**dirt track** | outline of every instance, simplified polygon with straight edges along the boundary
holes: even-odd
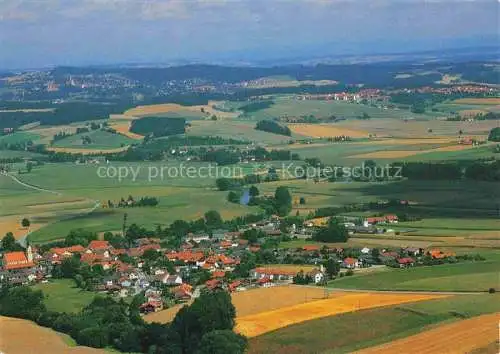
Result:
[[[467,353],[477,348],[486,347],[498,339],[498,329],[500,317],[500,313],[480,316],[445,325],[411,336],[378,346],[366,349],[356,352],[358,354],[393,354],[406,353],[425,354],[438,353],[442,354],[449,353]]]

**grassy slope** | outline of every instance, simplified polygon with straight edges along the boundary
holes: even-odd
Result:
[[[117,148],[123,146],[128,145],[135,142],[134,140],[120,134],[115,134],[100,130],[95,130],[90,132],[70,136],[63,139],[59,140],[52,145],[55,147],[80,148],[91,149],[96,149]],[[91,138],[92,142],[91,144],[82,144],[82,136],[87,136]]]
[[[345,353],[368,347],[411,335],[419,332],[439,323],[461,319],[461,318],[500,311],[500,300],[498,295],[468,295],[388,307],[343,314],[310,321],[291,326],[250,339],[249,352],[253,354],[270,352],[291,354],[296,353]]]
[[[491,287],[499,289],[500,285],[500,280],[498,272],[500,265],[500,261],[483,261],[485,262],[469,263],[471,262],[436,266],[418,267],[403,270],[397,269],[392,269],[386,272],[375,273],[363,275],[357,275],[335,280],[329,283],[329,286],[338,288],[392,290],[419,290],[442,291],[486,291]]]
[[[48,310],[61,312],[76,313],[91,302],[95,295],[93,292],[85,291],[78,288],[74,285],[74,281],[69,279],[55,279],[48,283],[40,283],[34,286],[35,289],[42,290],[45,296],[44,302]]]

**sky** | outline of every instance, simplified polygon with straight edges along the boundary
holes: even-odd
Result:
[[[0,0],[0,68],[37,68],[46,66],[127,63],[168,63],[179,60],[206,62],[221,60],[245,61],[258,59],[370,53],[399,52],[492,43],[499,34],[499,0],[272,0]]]

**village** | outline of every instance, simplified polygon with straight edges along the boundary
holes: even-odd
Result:
[[[210,233],[190,233],[184,236],[181,246],[175,249],[164,247],[160,238],[148,237],[137,238],[131,247],[117,248],[108,240],[92,240],[86,244],[77,244],[65,247],[55,247],[45,250],[41,247],[29,245],[26,250],[4,253],[0,278],[12,285],[25,285],[50,282],[58,278],[73,278],[77,286],[87,290],[108,294],[118,298],[129,298],[142,293],[146,300],[140,307],[142,313],[154,312],[197,298],[203,289],[211,290],[222,289],[232,292],[286,284],[308,284],[322,286],[339,277],[350,276],[361,273],[367,269],[400,268],[458,262],[461,258],[467,260],[469,256],[458,256],[453,252],[412,247],[394,248],[355,248],[341,247],[312,241],[295,248],[278,248],[280,240],[299,239],[311,240],[310,235],[318,226],[317,220],[310,220],[299,226],[293,225],[285,236],[278,217],[274,216],[264,221],[250,224],[238,231],[216,230]],[[385,215],[360,219],[357,226],[352,219],[345,219],[344,226],[351,233],[383,233],[390,225],[398,222],[397,215]]]

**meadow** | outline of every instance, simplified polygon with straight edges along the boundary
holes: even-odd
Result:
[[[359,289],[392,290],[417,290],[440,291],[486,291],[490,288],[500,289],[500,282],[498,271],[500,263],[497,259],[493,261],[485,261],[474,263],[462,263],[433,266],[427,266],[404,269],[405,270],[393,269],[383,272],[375,272],[367,274],[361,274],[334,280],[329,282],[329,286],[334,288]]]
[[[77,288],[73,279],[54,279],[47,283],[39,283],[33,286],[34,289],[43,291],[44,297],[44,303],[49,311],[53,311],[71,313],[77,313],[90,303],[96,295],[95,293]]]
[[[100,130],[94,130],[87,133],[77,134],[69,136],[57,141],[52,144],[53,147],[72,148],[95,150],[98,149],[113,149],[129,145],[135,142],[133,139],[119,134],[115,134]],[[91,144],[84,144],[82,138],[87,137],[91,139]]]

